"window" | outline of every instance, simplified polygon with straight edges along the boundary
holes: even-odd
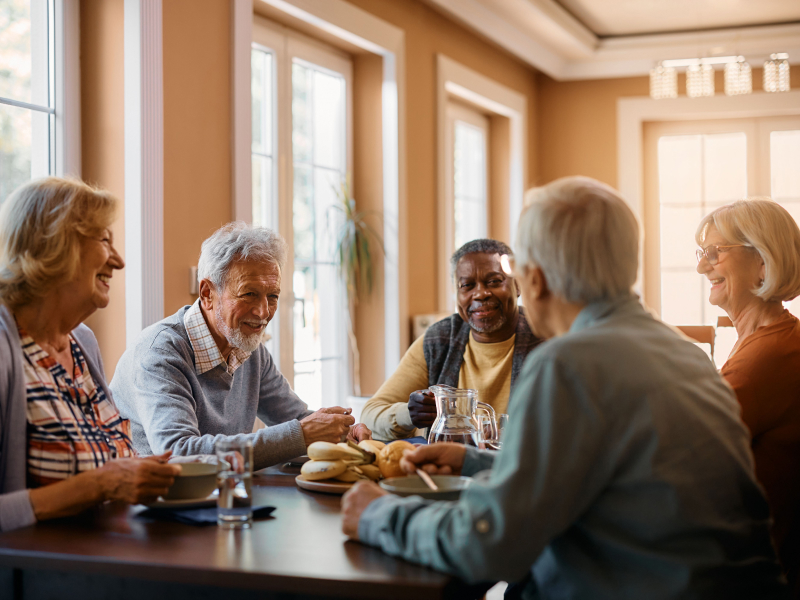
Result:
[[[55,136],[54,25],[55,1],[5,0],[0,5],[0,203],[16,188],[32,178],[45,176],[55,172]]]
[[[487,158],[489,122],[488,118],[476,111],[452,103],[448,108],[449,126],[452,132],[453,198],[454,237],[452,251],[454,251],[470,240],[487,237],[488,229],[487,197],[488,193],[488,162]]]
[[[449,221],[440,228],[447,244],[445,265],[447,297],[452,298],[455,292],[450,275],[449,258],[452,253],[468,241],[488,237],[489,231],[489,166],[488,157],[490,121],[488,117],[469,105],[449,101],[446,110],[447,121],[446,136],[447,151],[446,158],[446,208],[444,213]]]
[[[253,186],[253,222],[278,229],[290,246],[291,252],[282,282],[282,299],[278,318],[270,324],[271,333],[284,332],[272,342],[271,353],[279,356],[281,370],[301,398],[313,408],[342,404],[349,389],[346,323],[342,317],[347,311],[346,294],[335,263],[335,239],[338,213],[331,207],[338,202],[337,195],[350,170],[351,63],[348,56],[256,17],[252,55],[253,138],[252,145]]]

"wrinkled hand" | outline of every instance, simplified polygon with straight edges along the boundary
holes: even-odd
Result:
[[[172,451],[168,452],[159,456],[151,456],[143,458],[128,458],[111,460],[97,470],[104,500],[116,500],[131,504],[151,502],[159,496],[166,494],[170,486],[174,483],[174,479],[181,471],[180,465],[167,463]]]
[[[436,443],[425,446],[418,446],[413,450],[406,450],[400,461],[400,467],[406,472],[413,475],[418,467],[431,474],[460,474],[466,452],[466,445],[451,443]]]
[[[437,413],[434,394],[427,390],[419,390],[411,393],[409,397],[408,408],[411,420],[415,427],[420,428],[430,427],[436,419]]]
[[[358,526],[360,518],[363,512],[372,501],[388,493],[373,482],[361,481],[355,484],[351,489],[346,492],[342,498],[342,512],[343,516],[342,527],[342,532],[352,539],[358,540]]]
[[[364,440],[368,440],[372,439],[372,432],[364,423],[358,423],[350,427],[347,437],[348,440],[351,440],[357,443]]]
[[[350,414],[350,410],[339,407],[331,407],[318,410],[300,421],[306,446],[317,441],[325,441],[338,444],[348,434],[350,426],[354,424],[355,420]]]

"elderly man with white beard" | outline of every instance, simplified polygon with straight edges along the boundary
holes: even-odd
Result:
[[[304,454],[308,445],[316,441],[338,442],[345,434],[357,440],[372,437],[365,425],[356,425],[346,409],[331,406],[312,413],[279,371],[265,346],[267,325],[276,313],[281,286],[281,275],[286,255],[285,241],[272,230],[233,222],[221,228],[203,243],[198,264],[199,298],[194,304],[145,329],[121,358],[110,387],[122,417],[131,420],[133,446],[143,456],[172,451],[175,456],[213,454],[215,442],[229,438],[253,440],[255,470]],[[253,432],[255,417],[259,417],[268,427]]]

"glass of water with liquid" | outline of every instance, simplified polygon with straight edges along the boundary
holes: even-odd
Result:
[[[218,464],[217,481],[219,494],[218,501],[217,522],[220,527],[226,529],[242,529],[251,527],[252,519],[252,490],[251,485],[253,466],[253,447],[251,441],[227,440],[216,442],[215,449]]]

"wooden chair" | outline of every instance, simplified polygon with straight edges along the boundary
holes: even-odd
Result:
[[[719,316],[717,320],[717,328],[724,327],[733,327],[733,324],[731,319],[727,316]]]
[[[685,326],[677,326],[678,330],[691,339],[699,343],[706,343],[710,345],[710,354],[712,361],[714,357],[715,335],[715,330],[714,326],[683,325]]]

